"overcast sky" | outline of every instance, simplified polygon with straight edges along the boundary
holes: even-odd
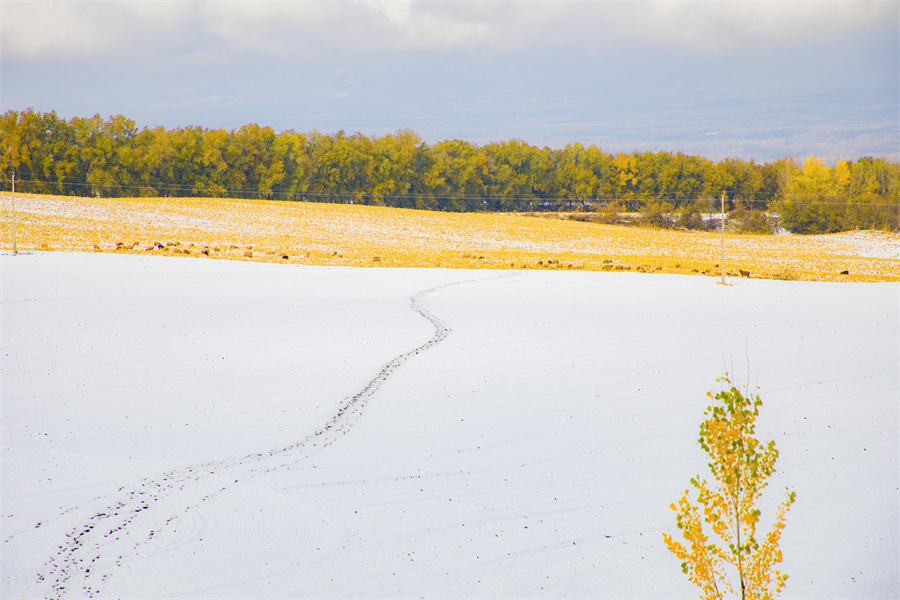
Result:
[[[263,1],[0,1],[0,33],[2,37],[2,110],[56,111],[62,117],[123,114],[142,126],[236,128],[252,122],[282,130],[385,134],[410,127],[428,142],[459,138],[480,144],[513,139],[556,148],[572,142],[597,145],[607,151],[664,150],[703,155],[715,160],[730,156],[761,161],[815,154],[830,160],[871,155],[900,160],[898,101],[898,1],[592,1]]]

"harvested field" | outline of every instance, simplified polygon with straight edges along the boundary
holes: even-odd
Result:
[[[108,199],[16,194],[16,236],[18,251],[39,250],[134,252],[312,265],[446,268],[627,270],[719,276],[720,239],[716,234],[615,226],[505,214],[443,213],[367,206],[229,199],[172,198],[116,198]],[[815,236],[728,235],[726,239],[726,266],[732,278],[748,271],[751,277],[828,281],[900,281],[900,234],[867,231]],[[3,192],[1,248],[11,251],[13,232],[12,194]]]

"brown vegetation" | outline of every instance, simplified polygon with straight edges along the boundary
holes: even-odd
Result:
[[[310,265],[518,269],[603,270],[719,275],[720,240],[715,233],[629,227],[553,219],[540,219],[509,213],[448,213],[368,206],[255,200],[184,198],[86,198],[22,194],[16,196],[18,250],[48,250],[126,252]],[[726,241],[726,266],[730,272],[749,271],[757,278],[839,281],[900,281],[900,235],[872,231],[818,236],[769,236],[728,234]],[[2,249],[12,249],[12,205],[10,193],[2,193]]]

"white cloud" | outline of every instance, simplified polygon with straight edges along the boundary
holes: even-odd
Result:
[[[31,59],[50,58],[81,58],[115,53],[139,43],[156,42],[169,36],[184,22],[190,11],[190,4],[181,2],[111,2],[19,1],[1,0],[0,5],[0,32],[3,54]]]
[[[678,1],[642,3],[640,19],[634,14],[621,14],[616,28],[621,38],[630,38],[646,42],[698,50],[725,49],[736,47],[752,47],[757,44],[775,44],[786,47],[811,43],[826,43],[840,41],[847,37],[887,28],[896,30],[897,18],[897,4],[892,2],[840,1],[817,2],[798,0],[789,1],[735,0],[712,2],[688,2]]]
[[[90,14],[90,8],[73,4],[42,2],[27,3],[23,2],[4,2],[0,7],[2,11],[2,47],[5,55],[15,55],[30,58],[39,58],[50,55],[63,56],[67,54],[77,56],[100,54],[115,47],[115,40],[109,36],[101,35],[102,31]]]
[[[193,38],[198,45],[222,45],[239,51],[308,59],[320,53],[367,54],[374,52],[403,52],[482,49],[507,53],[537,47],[603,48],[611,44],[633,43],[701,51],[767,44],[790,46],[815,41],[827,41],[867,32],[885,31],[897,33],[898,10],[896,1],[723,0],[719,1],[585,1],[562,2],[498,0],[448,2],[405,0],[303,1],[290,2],[261,0],[229,1],[150,0],[110,2],[1,1],[3,53],[24,58],[95,56],[140,47],[153,51],[153,44],[176,33]]]
[[[482,48],[497,51],[515,51],[535,46],[602,47],[610,43],[630,42],[705,51],[712,47],[725,49],[762,43],[790,45],[826,40],[892,27],[896,32],[897,12],[896,2],[868,1],[783,1],[751,0],[695,1],[529,2],[525,1],[437,2],[406,0],[360,0],[353,2],[329,2],[270,3],[265,1],[232,3],[208,2],[205,9],[213,31],[230,42],[271,52],[325,49],[330,52],[365,53],[376,51],[417,51]]]
[[[354,2],[308,2],[286,3],[260,1],[254,2],[207,2],[202,10],[207,30],[235,47],[276,55],[314,56],[320,52],[353,54],[377,51],[409,51],[459,48],[481,43],[496,29],[493,23],[446,14],[407,0],[396,1],[366,0]]]

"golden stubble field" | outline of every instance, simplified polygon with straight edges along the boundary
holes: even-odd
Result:
[[[444,213],[367,206],[254,200],[186,198],[88,198],[21,194],[15,196],[15,231],[18,250],[122,252],[311,265],[434,268],[561,269],[640,271],[720,276],[720,237],[716,234],[606,225],[512,214]],[[726,235],[726,269],[734,276],[749,270],[751,277],[827,281],[900,281],[900,235],[870,231],[816,236]],[[13,246],[13,197],[2,192],[2,249],[9,252]]]

